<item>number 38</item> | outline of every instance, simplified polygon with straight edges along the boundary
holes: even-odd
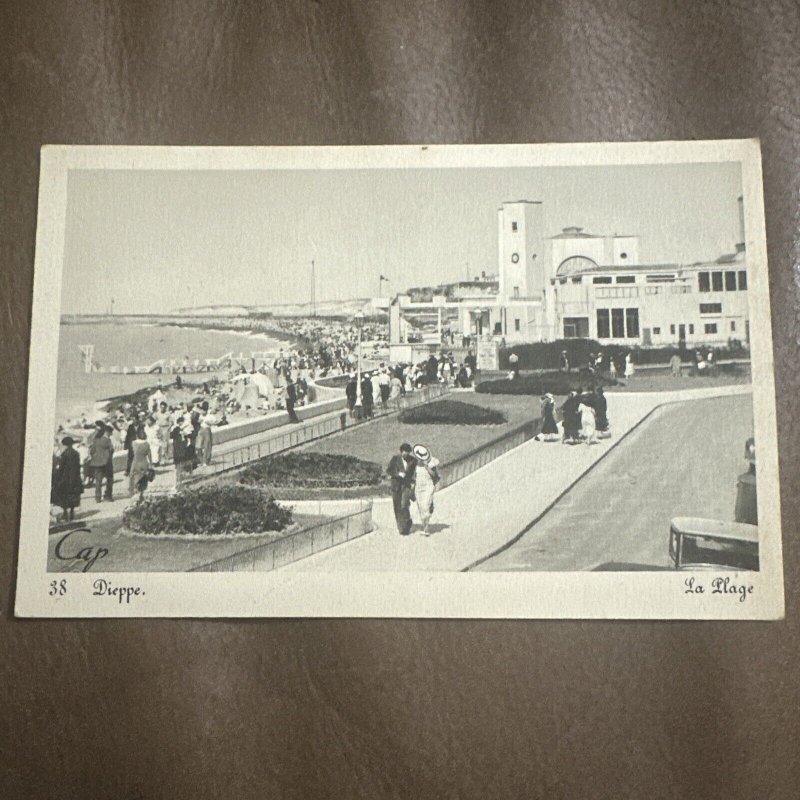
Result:
[[[62,579],[59,581],[54,580],[50,582],[49,596],[62,596],[66,594],[67,590],[67,584],[66,579]]]

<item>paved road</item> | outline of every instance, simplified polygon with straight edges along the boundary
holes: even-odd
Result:
[[[746,470],[743,457],[744,441],[753,434],[752,397],[744,395],[681,403],[660,409],[578,482],[520,541],[475,569],[494,571],[570,571],[600,569],[660,569],[670,566],[667,549],[670,518],[677,516],[702,516],[733,520],[737,476]]]

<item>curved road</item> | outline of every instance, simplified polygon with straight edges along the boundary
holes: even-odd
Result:
[[[753,434],[752,396],[742,395],[675,404],[663,407],[623,441],[570,490],[517,543],[473,569],[493,571],[555,571],[661,569],[671,566],[667,551],[670,520],[676,516],[699,516],[733,520],[737,478],[746,468],[743,453],[745,440]]]

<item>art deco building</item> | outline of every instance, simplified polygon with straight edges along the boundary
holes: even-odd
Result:
[[[684,264],[642,263],[638,235],[595,235],[577,227],[567,227],[553,236],[544,236],[541,202],[522,200],[503,203],[498,211],[498,276],[484,275],[474,280],[413,289],[390,300],[390,341],[395,347],[419,340],[433,344],[443,340],[456,344],[492,339],[510,344],[582,337],[609,343],[646,346],[721,344],[733,339],[749,341],[747,280],[742,209],[739,197],[741,240],[732,252],[713,261]]]

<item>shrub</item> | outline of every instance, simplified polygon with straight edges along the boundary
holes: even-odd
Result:
[[[351,456],[346,455],[306,452],[292,452],[263,458],[247,466],[239,475],[239,483],[247,485],[282,487],[337,487],[374,486],[380,484],[384,476],[383,470],[380,465]]]
[[[503,414],[496,410],[473,404],[454,400],[443,400],[426,404],[403,411],[399,418],[402,423],[413,424],[445,424],[478,425],[499,425],[508,421]]]
[[[524,370],[550,370],[559,368],[560,353],[566,349],[571,368],[586,366],[590,353],[602,353],[604,357],[611,357],[620,365],[629,351],[635,364],[667,364],[673,354],[678,353],[684,363],[693,361],[695,348],[691,347],[681,349],[677,346],[646,347],[611,344],[603,344],[593,339],[565,339],[551,342],[543,342],[511,346],[500,350],[499,368],[506,370],[510,368],[509,357],[512,352],[519,356],[518,368]],[[711,347],[717,361],[730,358],[749,358],[749,349],[739,340],[731,338],[726,346]],[[705,353],[709,348],[703,345],[700,349]]]
[[[494,394],[530,395],[539,396],[548,393],[555,395],[565,395],[582,387],[602,385],[606,386],[618,384],[616,380],[596,374],[592,375],[576,372],[547,372],[533,375],[520,376],[515,379],[504,379],[481,382],[476,388],[476,392]]]
[[[149,534],[190,534],[211,535],[284,530],[292,521],[292,512],[258,489],[235,485],[220,485],[182,491],[172,495],[146,497],[140,502],[124,511],[123,524],[133,531]]]

